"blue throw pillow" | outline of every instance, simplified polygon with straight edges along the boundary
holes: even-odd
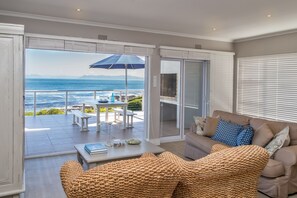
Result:
[[[238,146],[245,145],[250,145],[252,141],[254,134],[253,128],[249,126],[245,128],[239,133],[239,134],[237,138],[237,144]]]
[[[243,126],[229,122],[222,120],[220,120],[217,127],[215,135],[212,138],[212,139],[226,144],[230,146],[237,146],[237,138],[238,134],[242,131],[243,127]]]

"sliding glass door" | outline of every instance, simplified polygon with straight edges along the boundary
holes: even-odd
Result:
[[[162,60],[161,63],[160,86],[160,127],[161,137],[180,137],[180,107],[181,99],[180,101],[181,95],[181,66],[182,62],[173,60]]]
[[[193,122],[193,116],[202,116],[206,114],[206,89],[207,71],[205,71],[207,68],[203,62],[198,62],[184,61],[184,74],[183,99],[184,97],[183,104],[183,123],[184,133],[188,132]]]
[[[161,60],[160,89],[160,130],[161,138],[165,139],[169,141],[175,139],[183,139],[184,133],[188,132],[193,122],[193,116],[203,116],[207,114],[208,89],[207,86],[207,62],[199,61],[175,60]]]

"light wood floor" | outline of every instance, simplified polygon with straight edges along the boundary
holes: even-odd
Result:
[[[173,121],[164,121],[160,122],[161,128],[160,126],[161,137],[168,137],[175,136],[179,136],[180,132],[180,130],[181,129],[177,128],[176,120],[171,120]],[[185,128],[184,131],[185,134],[189,132],[190,130],[189,128]]]
[[[72,154],[70,155],[65,155],[59,156],[29,159],[25,160],[26,187],[25,198],[66,198],[65,194],[62,188],[59,175],[60,168],[62,164],[69,160],[76,160],[76,154]],[[167,143],[161,144],[161,147],[168,151],[172,152],[181,157],[183,157],[184,143],[182,140],[181,142]],[[258,192],[258,198],[266,198],[268,197]],[[297,198],[297,194],[293,196],[290,196],[290,198]]]

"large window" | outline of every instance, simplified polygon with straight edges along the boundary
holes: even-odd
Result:
[[[288,121],[297,122],[297,54],[287,54],[253,57],[239,58],[238,61],[237,103],[237,113],[265,118]]]

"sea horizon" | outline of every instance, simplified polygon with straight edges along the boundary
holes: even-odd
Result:
[[[100,96],[101,97],[110,97],[111,94],[119,95],[119,92],[114,91],[122,91],[122,94],[124,94],[125,86],[125,80],[115,80],[111,78],[103,80],[97,79],[76,79],[36,78],[25,78],[25,111],[32,111],[34,107],[34,96],[33,92],[38,90],[47,91],[52,91],[50,92],[37,92],[36,105],[37,103],[37,110],[53,108],[61,108],[65,107],[65,92],[58,92],[61,91],[69,90],[68,99],[68,106],[79,105],[88,100],[93,99],[94,91],[83,91],[86,90],[101,90],[96,93],[98,100]],[[132,78],[132,80],[128,79],[128,85],[129,95],[133,95],[137,96],[142,94],[142,90],[144,89],[144,80],[142,79],[137,80]],[[73,90],[79,90],[82,92],[76,91],[70,92]]]
[[[25,79],[73,79],[90,80],[125,80],[125,75],[90,75],[72,76],[69,75],[65,76],[55,76],[37,75],[26,75]],[[138,76],[133,76],[129,75],[127,76],[128,80],[144,80],[144,77]]]

